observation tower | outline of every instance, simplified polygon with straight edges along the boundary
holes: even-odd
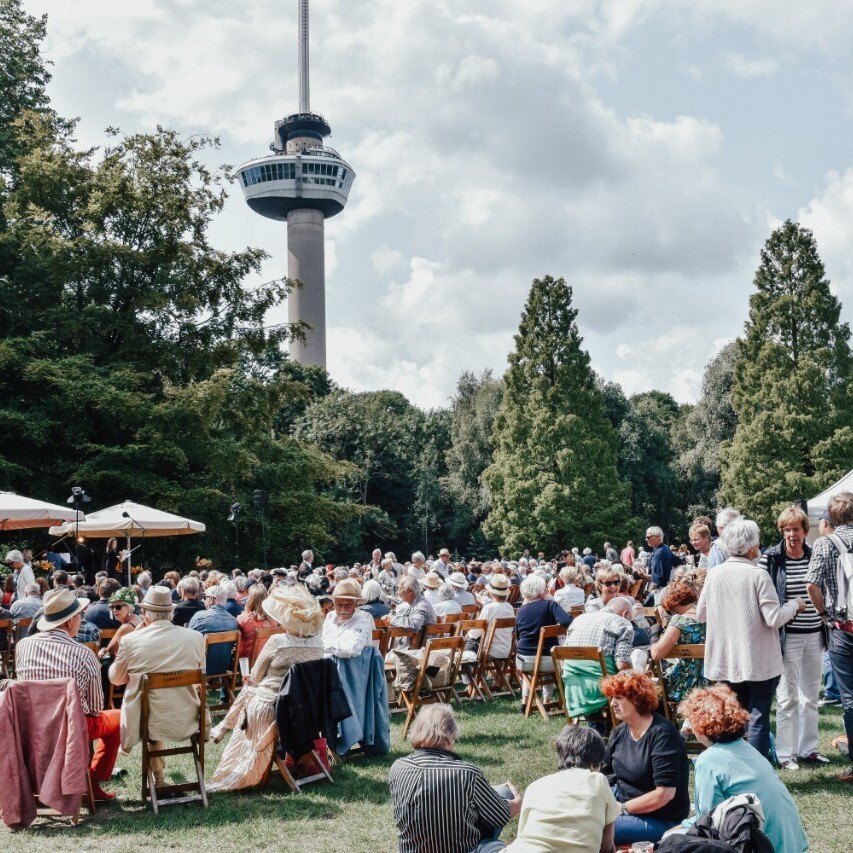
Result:
[[[300,364],[326,366],[324,227],[325,219],[342,212],[356,174],[334,149],[323,145],[323,139],[331,134],[331,128],[324,118],[310,110],[309,61],[309,0],[299,0],[298,37],[299,111],[275,122],[273,142],[268,155],[251,160],[238,168],[238,177],[246,202],[252,210],[266,217],[287,222],[288,279],[301,281],[303,286],[295,289],[288,295],[288,319],[290,323],[304,322],[310,325],[304,341],[290,341],[290,357]]]

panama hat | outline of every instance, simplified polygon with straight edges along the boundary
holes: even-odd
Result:
[[[493,574],[489,580],[488,589],[490,593],[498,596],[505,597],[509,595],[510,587],[510,583],[507,577],[502,574]]]
[[[352,599],[363,604],[364,600],[360,584],[354,579],[350,578],[346,578],[337,583],[331,595],[332,599]]]
[[[424,577],[420,579],[420,583],[425,587],[432,590],[438,589],[442,583],[442,577],[436,572],[428,572]]]
[[[161,613],[170,613],[174,610],[175,606],[172,600],[171,592],[168,588],[157,586],[151,586],[147,591],[143,600],[140,605],[143,609]]]
[[[451,574],[448,578],[448,583],[458,589],[467,589],[468,585],[468,581],[465,575],[460,570]]]
[[[49,631],[63,624],[85,609],[89,603],[87,599],[78,599],[73,591],[67,588],[49,590],[44,596],[43,603],[43,614],[37,625],[38,631]]]

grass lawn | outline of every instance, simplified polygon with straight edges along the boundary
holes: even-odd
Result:
[[[335,785],[316,784],[297,796],[287,793],[279,778],[262,791],[211,795],[208,810],[194,804],[164,808],[157,817],[140,802],[140,761],[138,747],[132,756],[120,757],[119,763],[129,774],[110,788],[119,794],[117,803],[100,807],[93,819],[86,815],[76,829],[66,822],[54,824],[40,818],[28,831],[11,833],[3,827],[0,835],[6,848],[22,853],[52,851],[137,851],[141,849],[204,851],[239,851],[274,848],[310,853],[379,853],[396,850],[396,835],[387,787],[387,773],[391,763],[410,749],[401,739],[399,714],[392,719],[393,751],[381,760],[357,758],[335,771]],[[481,766],[492,784],[510,779],[522,789],[535,779],[555,770],[554,742],[561,726],[557,719],[547,723],[537,716],[524,720],[513,701],[505,700],[488,705],[466,705],[459,715],[463,731],[457,749],[465,757]],[[840,755],[831,753],[830,740],[842,732],[840,710],[836,707],[821,710],[821,748],[834,761],[829,768],[782,773],[798,805],[812,850],[818,853],[849,853],[853,810],[850,787],[837,782],[831,774],[845,765]],[[206,766],[210,776],[222,752],[222,745],[207,744]],[[184,778],[190,763],[175,761],[166,772],[176,781]],[[504,841],[515,836],[515,820],[503,832]]]

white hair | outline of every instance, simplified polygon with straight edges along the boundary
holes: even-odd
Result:
[[[152,581],[152,575],[147,571],[142,571],[137,577],[137,584],[140,588],[147,589],[151,585]]]
[[[733,507],[725,507],[717,512],[715,523],[718,533],[722,534],[724,529],[735,520],[742,518],[741,513]]]
[[[205,590],[205,598],[213,598],[215,605],[224,605],[227,600],[227,595],[223,586],[217,585],[212,585]]]
[[[306,561],[309,555],[313,557],[313,551],[310,549],[306,549],[306,550],[302,552],[302,559]]]
[[[663,538],[664,534],[662,529],[658,526],[651,526],[647,528],[646,533],[647,536],[653,536]]]
[[[222,589],[224,590],[227,598],[235,598],[237,594],[237,589],[236,584],[230,581],[226,581],[221,584]]]
[[[530,600],[535,599],[545,593],[546,587],[545,580],[537,574],[533,574],[526,577],[522,582],[520,588],[521,595],[526,599]]]
[[[411,559],[412,563],[419,562],[425,562],[425,557],[423,553],[419,551],[417,551],[412,554]]]
[[[379,600],[385,602],[385,597],[381,585],[376,580],[370,579],[364,583],[362,590],[362,595],[366,601],[372,601]]]
[[[454,598],[456,591],[455,587],[448,583],[443,583],[437,590],[437,598],[441,601],[448,601]]]
[[[751,520],[742,518],[737,518],[726,524],[720,538],[725,548],[731,556],[746,556],[748,552],[758,545],[760,541],[760,533],[757,523]]]

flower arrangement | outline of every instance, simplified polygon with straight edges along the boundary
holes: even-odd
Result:
[[[198,570],[209,571],[213,568],[214,564],[212,560],[205,558],[201,557],[197,557],[195,561],[195,565]]]
[[[130,570],[132,575],[137,575],[145,570],[142,565],[131,566]]]
[[[51,573],[53,572],[55,568],[53,564],[48,560],[38,560],[32,562],[32,567],[36,572]]]

